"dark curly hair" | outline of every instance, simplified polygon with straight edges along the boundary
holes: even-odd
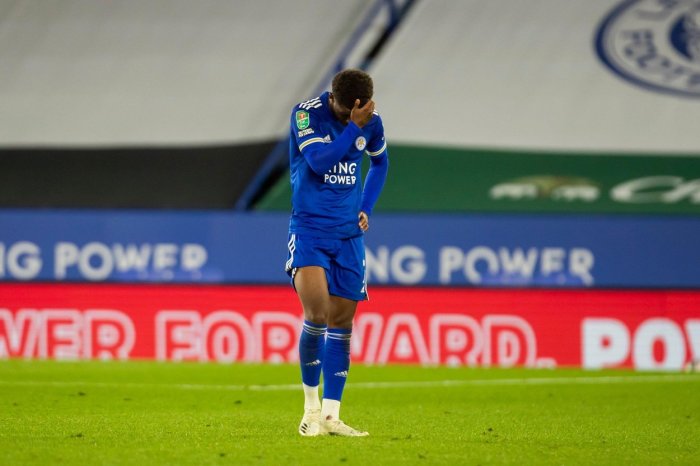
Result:
[[[340,104],[349,109],[353,108],[356,99],[360,99],[360,106],[364,106],[365,103],[373,97],[373,81],[369,74],[359,69],[345,69],[334,76],[332,83],[332,92],[335,98]]]

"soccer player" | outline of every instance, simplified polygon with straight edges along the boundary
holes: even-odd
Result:
[[[301,375],[305,400],[303,417],[298,430],[302,436],[332,435],[351,436],[367,436],[367,432],[357,430],[345,424],[339,417],[341,400],[350,365],[350,341],[353,321],[358,301],[367,299],[363,233],[368,230],[373,207],[383,187],[388,168],[388,158],[382,120],[374,110],[372,78],[366,73],[355,69],[347,69],[337,74],[332,81],[332,91],[294,106],[291,116],[290,171],[292,191],[292,211],[289,230],[287,272],[303,306],[304,321],[299,344]],[[363,187],[361,172],[361,162],[365,153],[369,155],[370,167]],[[323,401],[319,401],[319,388],[321,372],[324,380]]]

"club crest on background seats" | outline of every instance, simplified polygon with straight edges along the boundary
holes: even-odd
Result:
[[[629,82],[648,90],[688,97],[700,97],[700,1],[688,1],[678,2],[654,0],[626,0],[619,3],[602,21],[597,30],[595,46],[599,59],[613,72]]]

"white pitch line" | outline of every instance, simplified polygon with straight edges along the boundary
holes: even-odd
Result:
[[[700,374],[671,374],[671,375],[572,377],[488,379],[421,381],[351,382],[349,386],[356,389],[432,388],[449,387],[484,386],[541,385],[611,384],[642,383],[659,383],[700,382]],[[70,381],[0,380],[0,386],[57,387],[135,388],[164,388],[188,390],[234,391],[295,391],[300,389],[300,384],[251,385],[153,383]]]

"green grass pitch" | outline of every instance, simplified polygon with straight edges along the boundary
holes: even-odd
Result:
[[[311,465],[548,464],[700,464],[700,374],[638,373],[619,371],[457,369],[402,366],[376,367],[352,366],[340,415],[349,424],[371,432],[368,438],[300,437],[296,430],[301,416],[303,397],[298,386],[298,367],[287,365],[231,365],[141,362],[66,362],[0,360],[0,465],[221,465],[228,464]]]

